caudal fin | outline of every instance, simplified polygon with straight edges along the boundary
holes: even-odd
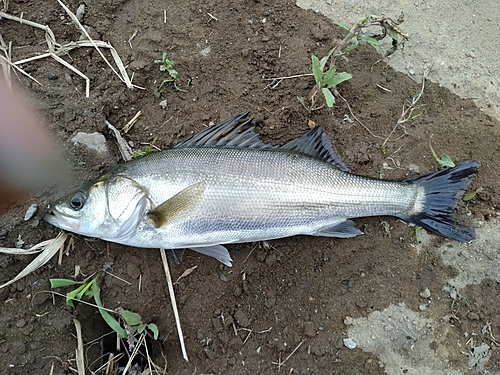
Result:
[[[471,160],[457,164],[455,167],[440,170],[433,173],[408,179],[405,181],[423,186],[425,190],[425,199],[424,206],[421,212],[412,216],[398,215],[401,219],[418,225],[428,230],[449,238],[464,242],[470,241],[474,239],[475,233],[473,228],[465,227],[458,224],[452,218],[457,201],[461,198],[474,178],[479,166],[479,162]]]

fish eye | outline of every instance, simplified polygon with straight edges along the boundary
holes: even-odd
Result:
[[[86,201],[86,196],[84,192],[82,191],[78,191],[69,201],[71,208],[77,211],[81,210],[83,207]]]

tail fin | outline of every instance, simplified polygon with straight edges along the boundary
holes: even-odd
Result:
[[[401,219],[415,224],[445,237],[464,242],[470,241],[474,239],[475,235],[474,229],[461,226],[454,221],[452,217],[456,203],[463,195],[474,178],[479,166],[479,162],[471,160],[457,164],[455,167],[443,169],[433,173],[404,180],[422,186],[425,190],[425,199],[424,206],[421,212],[412,216],[398,215]]]

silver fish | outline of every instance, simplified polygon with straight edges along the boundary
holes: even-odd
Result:
[[[384,215],[395,216],[446,237],[460,241],[471,241],[474,237],[473,229],[458,225],[452,218],[455,204],[468,187],[479,166],[477,161],[462,162],[455,167],[397,182],[375,179],[351,174],[334,151],[330,142],[320,127],[315,127],[300,137],[281,147],[262,143],[245,113],[208,128],[170,149],[150,154],[119,165],[108,173],[52,205],[52,213],[44,216],[48,222],[65,230],[122,244],[144,248],[191,249],[213,257],[230,267],[232,260],[223,244],[268,240],[302,234],[307,235],[347,238],[362,234],[350,218]]]

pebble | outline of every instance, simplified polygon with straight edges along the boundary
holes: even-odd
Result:
[[[16,323],[16,327],[21,328],[25,326],[26,324],[26,323],[25,319],[19,319]]]
[[[162,109],[165,109],[168,105],[167,100],[162,100],[159,104]]]
[[[85,6],[86,5],[83,4],[79,5],[76,11],[76,13],[75,15],[78,20],[78,21],[82,22],[84,17],[85,11]]]
[[[353,339],[349,338],[344,338],[343,341],[344,345],[349,349],[355,349],[357,345],[355,341]]]
[[[420,171],[420,167],[418,165],[414,164],[412,164],[412,163],[408,165],[408,168],[410,172],[415,173],[419,173]]]
[[[220,275],[220,280],[224,282],[228,282],[228,281],[227,277],[223,274]]]
[[[64,76],[64,77],[66,81],[69,85],[73,85],[73,81],[71,75],[69,73],[65,73]]]
[[[50,290],[50,285],[47,279],[42,278],[37,280],[31,285],[32,287],[31,293],[33,297],[32,298],[32,303],[37,306],[41,305],[45,302],[50,298],[50,293],[45,292],[49,290]]]
[[[344,324],[347,326],[352,325],[354,325],[354,319],[351,317],[350,316],[346,316],[344,320]]]
[[[27,210],[24,217],[24,221],[27,221],[31,219],[35,214],[37,210],[37,205],[35,204],[31,204],[29,208]]]
[[[429,298],[431,295],[430,290],[427,288],[425,288],[421,293],[420,291],[420,296],[423,298]]]

